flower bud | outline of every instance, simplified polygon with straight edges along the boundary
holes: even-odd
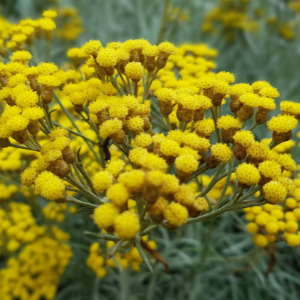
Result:
[[[241,108],[238,112],[238,118],[242,121],[240,122],[245,122],[250,119],[253,115],[253,107],[251,107],[247,105],[243,104]]]
[[[5,148],[10,146],[10,142],[8,138],[0,138],[0,148]]]
[[[113,141],[119,144],[121,144],[125,141],[126,137],[125,133],[122,128],[120,131],[113,135],[112,135],[111,139],[112,137]]]
[[[12,138],[16,140],[18,143],[23,144],[28,140],[28,135],[26,129],[19,131],[14,131],[12,135]]]
[[[69,165],[63,160],[62,159],[59,159],[51,163],[51,165],[46,169],[49,171],[61,178],[65,177],[69,174],[70,170]]]
[[[146,57],[145,63],[144,65],[145,69],[149,71],[150,72],[154,71],[156,66],[155,61],[155,57]]]
[[[41,94],[41,99],[43,102],[43,103],[47,104],[51,103],[53,96],[53,90],[51,87],[50,89],[45,86],[43,86]]]
[[[64,161],[65,161],[70,164],[72,164],[76,161],[76,157],[74,152],[73,151],[70,147],[71,146],[68,146],[63,149],[62,154]]]
[[[245,147],[244,147],[240,144],[236,143],[236,148],[235,146],[234,154],[237,160],[242,160],[247,156],[247,152]]]
[[[208,169],[213,169],[217,167],[219,163],[219,161],[212,155],[210,156],[206,159],[206,164]]]
[[[74,104],[74,108],[75,112],[79,114],[83,112],[84,109],[83,104]]]
[[[262,124],[266,122],[268,116],[269,110],[261,107],[259,107],[257,112],[255,116],[255,120],[258,125]]]
[[[167,116],[171,114],[173,109],[173,106],[171,100],[170,102],[158,101],[159,107],[160,105],[161,113],[165,116]]]
[[[27,127],[28,132],[32,135],[37,135],[40,130],[40,125],[38,120],[36,121],[30,121]]]
[[[230,110],[234,113],[237,113],[240,109],[242,105],[242,104],[239,99],[239,98],[232,95],[231,98],[230,106]]]

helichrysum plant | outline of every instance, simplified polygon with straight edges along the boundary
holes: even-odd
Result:
[[[1,171],[21,171],[20,180],[27,198],[34,199],[39,195],[50,202],[41,212],[48,221],[63,222],[66,212],[75,212],[67,203],[76,204],[77,212],[90,211],[90,221],[98,225],[98,232],[85,231],[87,235],[107,241],[106,254],[97,243],[91,245],[87,265],[100,277],[105,277],[108,267],[120,266],[125,269],[129,264],[136,271],[143,260],[151,271],[152,266],[148,258],[152,256],[167,267],[167,263],[156,249],[155,241],[149,241],[146,236],[159,227],[172,232],[181,226],[211,219],[228,211],[245,210],[249,232],[254,234],[254,242],[262,248],[282,238],[291,246],[300,244],[297,222],[300,218],[298,203],[299,193],[292,178],[296,163],[289,153],[275,151],[281,144],[289,142],[300,117],[300,104],[286,101],[280,103],[281,114],[270,118],[269,113],[276,108],[274,99],[280,96],[276,88],[264,81],[235,84],[235,75],[225,71],[214,73],[216,50],[208,48],[205,44],[176,46],[166,41],[154,46],[144,39],[108,43],[104,48],[99,40],[90,40],[80,48],[72,48],[66,53],[75,68],[66,71],[49,62],[34,63],[34,58],[26,47],[42,37],[50,44],[55,24],[56,12],[46,11],[40,20],[25,20],[15,27],[11,38],[5,44],[12,52],[7,63],[0,63],[1,98],[0,135],[1,159],[9,160],[6,166],[1,166]],[[50,270],[39,268],[34,272],[62,274],[72,254],[70,247],[62,242],[70,237],[57,227],[45,228],[37,226],[30,214],[30,207],[6,201],[17,189],[13,186],[0,186],[6,192],[1,205],[1,245],[5,251],[17,252],[23,242],[25,245],[19,257],[8,261],[8,267],[0,273],[6,299],[22,297],[20,293],[35,293],[30,287],[46,284],[43,280],[35,282],[33,278],[11,283],[11,269],[22,274],[31,260],[48,261]],[[34,299],[54,297],[59,276],[53,274],[53,280]],[[254,132],[265,122],[273,137],[269,142],[255,140]],[[17,234],[15,228],[31,229],[23,235]],[[226,115],[221,110],[227,104],[232,112]],[[20,214],[24,219],[21,225],[15,225]],[[4,212],[7,208],[18,212]],[[283,216],[284,204],[288,210]],[[12,179],[13,173],[6,172]]]

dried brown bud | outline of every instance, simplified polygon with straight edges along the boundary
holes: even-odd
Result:
[[[253,108],[244,104],[243,104],[241,108],[238,112],[238,117],[242,122],[246,122],[248,120],[253,116],[253,112],[254,112]]]
[[[104,71],[105,72],[107,76],[113,76],[114,74],[114,70],[115,72],[114,66],[109,66],[111,67],[103,67]]]
[[[155,57],[146,57],[145,64],[144,66],[146,70],[148,70],[150,72],[154,71],[156,67],[155,61]]]
[[[10,142],[8,138],[0,138],[0,148],[5,148],[10,146]]]
[[[83,112],[84,109],[83,104],[75,104],[74,107],[75,112],[79,114]]]
[[[228,130],[223,129],[222,132],[222,139],[224,143],[232,143],[234,142],[233,137],[238,130],[239,129],[235,129],[231,128],[232,129],[226,129]]]
[[[43,86],[41,94],[41,99],[43,102],[43,103],[47,104],[51,103],[53,96],[53,89],[49,89],[44,86]]]
[[[19,131],[17,131],[13,132],[12,136],[13,140],[14,138],[18,143],[23,144],[28,140],[28,135],[26,129],[23,130]]]
[[[28,132],[32,135],[37,135],[40,130],[40,125],[38,120],[36,121],[30,121],[27,127]]]
[[[209,156],[206,160],[206,164],[207,168],[212,169],[216,168],[218,166],[219,162],[212,154],[211,156]]]
[[[239,97],[231,96],[230,109],[233,113],[237,113],[240,109],[242,105],[242,104],[239,99]]]
[[[168,60],[168,56],[162,53],[160,53],[156,61],[156,65],[158,70],[163,69],[166,65]]]
[[[277,143],[281,143],[285,141],[285,137],[286,133],[279,133],[275,131],[274,130],[272,137],[273,141],[275,141]]]
[[[247,156],[247,152],[245,147],[244,147],[240,144],[236,144],[235,151],[234,149],[234,154],[237,160],[242,160]]]
[[[258,125],[262,124],[266,122],[268,116],[269,110],[261,107],[259,107],[257,112],[255,116],[255,120]]]
[[[167,116],[171,114],[173,109],[173,106],[171,100],[170,102],[166,102],[158,101],[159,107],[160,105],[161,113],[165,116]]]
[[[122,128],[120,131],[112,136],[113,141],[119,144],[121,144],[125,141],[126,137],[125,133]]]
[[[70,171],[69,165],[62,159],[59,159],[55,161],[51,163],[51,164],[47,169],[54,174],[62,178],[68,175]]]
[[[67,163],[72,164],[76,161],[76,157],[74,152],[73,151],[70,147],[71,146],[68,146],[63,149],[62,154],[63,158]]]

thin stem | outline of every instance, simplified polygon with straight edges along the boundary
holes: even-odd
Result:
[[[54,97],[63,111],[69,119],[76,130],[82,135],[82,133],[74,121],[72,116],[70,113],[64,106],[57,95],[55,91],[54,92]],[[94,155],[98,163],[99,163],[104,169],[105,165],[104,161],[103,156],[99,157],[89,142],[85,139],[85,141],[88,146]]]
[[[136,247],[140,255],[145,263],[149,269],[151,273],[153,273],[153,269],[149,261],[142,248],[141,243],[141,239],[138,235],[135,240]]]
[[[170,0],[165,0],[164,2],[164,6],[163,11],[161,24],[157,41],[157,44],[161,43],[162,41],[166,30],[168,18],[168,12],[170,4]]]
[[[99,239],[114,241],[120,241],[120,238],[119,237],[108,234],[100,234],[87,231],[82,232],[87,235],[95,237]]]
[[[214,176],[210,182],[202,191],[197,197],[202,197],[206,195],[214,186],[219,180],[218,179],[219,174],[220,174],[225,167],[225,164],[220,164],[218,167],[218,168]]]
[[[78,162],[75,163],[78,168],[80,172],[83,176],[87,182],[91,189],[94,194],[97,194],[96,190],[95,190],[90,177],[86,172],[82,164]]]
[[[30,150],[39,152],[40,150],[38,149],[26,147],[22,145],[16,144],[11,143],[10,146],[16,148],[27,150]]]
[[[221,202],[222,201],[224,197],[228,187],[230,183],[232,171],[234,164],[235,158],[233,155],[230,161],[228,171],[228,175],[223,189],[218,201],[216,205],[218,205],[219,201]]]
[[[138,82],[134,82],[134,94],[137,99],[138,96]]]
[[[81,176],[81,175],[76,165],[76,162],[75,164],[74,162],[73,167],[78,178],[82,185],[87,189],[88,187],[87,185]]]
[[[67,197],[66,201],[70,203],[76,204],[90,208],[95,208],[99,206],[97,205],[86,202],[84,202],[75,198],[68,196]]]
[[[213,117],[214,125],[215,125],[215,129],[217,137],[218,143],[221,143],[221,137],[219,128],[217,128],[217,122],[216,115],[214,109],[214,107],[211,107],[210,109],[212,117]]]
[[[58,122],[54,121],[53,120],[53,124],[57,126],[61,127],[69,131],[69,133],[73,134],[82,138],[88,141],[93,144],[97,145],[97,142],[96,142],[92,140],[80,133],[68,128],[61,125]]]

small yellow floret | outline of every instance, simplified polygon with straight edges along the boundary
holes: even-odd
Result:
[[[113,183],[113,178],[112,174],[107,171],[101,171],[97,173],[92,177],[92,182],[94,187],[98,192],[102,192],[108,189]]]
[[[134,239],[138,232],[140,228],[140,224],[139,219],[137,215],[129,211],[126,211],[121,214],[115,219],[115,231],[116,235],[120,237],[123,240],[130,240]]]
[[[166,219],[169,225],[173,228],[177,228],[184,224],[188,219],[188,210],[183,206],[179,203],[178,203],[173,202],[167,206],[164,212],[165,219]]]
[[[230,148],[226,145],[221,143],[216,143],[218,144],[212,145],[211,150],[211,154],[219,161],[223,163],[228,163],[231,158],[233,153],[232,152]]]
[[[258,170],[254,165],[245,163],[243,163],[239,165],[236,170],[236,175],[237,179],[239,182],[248,186],[254,185],[258,183],[260,179],[260,175]]]
[[[284,201],[287,195],[287,191],[283,184],[277,181],[271,181],[269,182],[263,186],[264,195],[267,202],[272,204],[276,204]]]
[[[115,220],[119,214],[120,212],[120,208],[115,205],[111,203],[104,203],[95,209],[94,214],[94,219],[99,228],[103,228],[103,229],[111,231],[114,225]]]

